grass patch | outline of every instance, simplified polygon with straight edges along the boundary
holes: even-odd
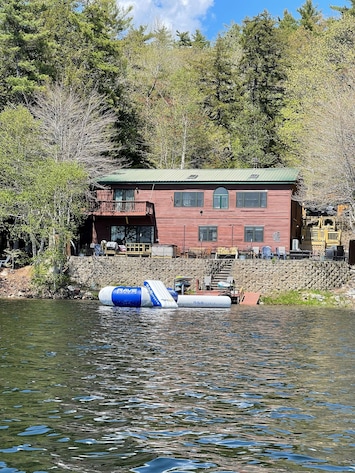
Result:
[[[345,306],[350,304],[350,301],[343,296],[326,291],[308,291],[290,291],[282,293],[277,293],[262,297],[260,301],[266,305],[292,305],[311,306],[334,307]]]

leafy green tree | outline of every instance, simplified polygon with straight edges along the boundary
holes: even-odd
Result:
[[[171,55],[173,50],[173,39],[170,33],[164,28],[154,31],[152,35],[147,35],[144,30],[137,31],[131,30],[128,35],[123,41],[123,52],[128,59],[127,72],[126,91],[128,99],[135,111],[137,121],[140,125],[136,137],[141,142],[140,149],[142,152],[140,159],[144,166],[152,166],[151,156],[152,156],[150,147],[153,142],[154,129],[157,124],[153,123],[156,117],[159,121],[159,115],[154,114],[160,101],[165,97],[169,81],[169,76],[174,65],[171,59]]]
[[[120,79],[124,71],[124,67],[119,38],[128,27],[130,19],[125,17],[128,12],[119,8],[114,0],[96,0],[79,3],[75,0],[47,0],[45,9],[42,14],[43,29],[46,33],[50,51],[46,59],[51,68],[51,80],[87,90],[95,88],[100,93],[110,97],[111,103],[119,99],[113,94],[119,90]]]
[[[62,234],[69,238],[73,238],[75,229],[74,221],[79,219],[87,186],[88,176],[85,170],[80,164],[73,162],[58,162],[51,156],[54,152],[54,146],[45,145],[41,138],[40,124],[25,107],[20,106],[16,108],[6,108],[0,114],[0,165],[4,171],[0,178],[1,185],[0,198],[0,216],[3,225],[6,229],[11,240],[21,239],[32,244],[32,252],[35,256],[39,249],[54,243],[53,234]]]
[[[284,146],[284,162],[288,165],[304,168],[304,159],[305,149],[304,140],[310,131],[309,121],[311,112],[318,100],[323,100],[324,93],[323,88],[326,83],[328,73],[333,74],[327,65],[322,34],[316,36],[310,31],[300,27],[289,39],[291,46],[288,47],[288,63],[287,80],[285,84],[285,93],[284,106],[281,112],[283,119],[279,134]]]
[[[39,251],[34,258],[34,281],[41,290],[52,293],[56,292],[66,281],[65,272],[67,257],[67,249],[77,233],[78,226],[84,216],[83,210],[85,206],[85,193],[87,189],[87,174],[82,166],[74,162],[57,162],[50,158],[42,163],[37,169],[31,187],[24,196],[24,208],[31,202],[27,209],[28,213],[25,221],[24,229],[32,232],[36,230],[36,242],[45,242],[44,251]],[[45,179],[45,186],[42,180]]]
[[[90,89],[96,88],[99,93],[111,98],[112,104],[117,106],[117,102],[120,100],[121,78],[124,74],[124,64],[122,60],[122,55],[121,44],[118,39],[128,27],[131,20],[126,18],[126,12],[119,9],[115,0],[92,0],[86,4],[81,13],[80,18],[82,23],[81,28],[84,42],[81,61],[85,64],[86,73],[82,79],[88,81],[91,85]]]
[[[220,144],[220,139],[213,143],[213,137],[218,135],[202,107],[203,97],[199,88],[199,72],[196,65],[208,54],[208,49],[197,47],[179,47],[171,41],[171,37],[159,32],[154,34],[154,39],[147,43],[141,36],[133,49],[131,40],[128,45],[129,63],[129,92],[143,126],[142,131],[142,136],[147,147],[146,156],[151,164],[158,167],[173,167],[202,166],[207,162],[211,162],[217,146],[223,148]]]
[[[45,151],[40,140],[39,123],[35,121],[28,110],[22,106],[15,107],[9,107],[3,110],[0,114],[0,160],[2,172],[0,176],[0,215],[3,221],[10,217],[15,222],[24,217],[18,210],[18,202],[25,189],[31,183],[33,176],[33,170],[42,159],[46,156]],[[20,232],[12,236],[20,237]]]
[[[153,41],[161,46],[168,48],[172,48],[174,45],[174,39],[171,32],[166,26],[162,25],[159,25],[154,29],[153,34]]]
[[[84,142],[84,134],[100,133],[100,123],[96,120],[97,127],[96,131],[87,127],[90,121],[86,115],[91,115],[96,109],[81,107],[82,118],[79,123],[84,126],[82,134],[75,132],[75,127],[67,121],[57,118],[55,122],[59,129],[66,126],[72,131],[73,137],[61,132],[48,136],[51,121],[59,109],[46,107],[42,104],[41,110],[42,114],[41,120],[35,117],[23,106],[5,108],[0,114],[0,165],[3,171],[0,177],[0,222],[14,248],[19,239],[31,246],[35,265],[35,281],[52,293],[58,289],[65,279],[64,270],[68,243],[75,238],[79,222],[85,214],[86,196],[90,174],[89,159],[99,152],[96,144],[99,140],[97,134],[93,146]],[[57,140],[67,141],[71,139],[77,141],[78,147],[64,145]],[[51,116],[45,125],[41,124],[45,117],[44,110]],[[73,106],[70,110],[61,111],[65,118],[73,110]]]
[[[355,18],[351,15],[345,15],[339,20],[331,24],[323,37],[324,57],[326,61],[335,66],[335,74],[340,79],[349,77],[348,76],[347,70],[351,70],[355,60]]]
[[[0,157],[1,166],[4,172],[1,177],[1,184],[0,213],[3,225],[13,241],[23,237],[25,241],[28,234],[34,242],[36,232],[25,232],[25,226],[28,215],[27,210],[32,204],[31,200],[26,206],[25,195],[29,195],[41,161],[45,160],[45,151],[40,141],[38,124],[24,107],[5,109],[0,115],[0,142],[1,146]]]
[[[339,87],[341,83],[345,87],[349,80],[349,73],[352,69],[355,59],[355,49],[354,34],[355,28],[354,17],[345,14],[340,20],[330,22],[327,29],[317,36],[302,28],[298,29],[292,37],[293,48],[289,49],[290,57],[288,71],[288,79],[286,84],[285,103],[282,113],[284,120],[280,134],[285,145],[285,158],[287,163],[298,166],[304,166],[304,159],[306,147],[305,143],[313,133],[313,127],[310,123],[320,104],[329,102],[329,88],[330,80],[335,81],[333,87]]]
[[[159,129],[164,132],[164,153],[154,147],[155,152],[161,156],[161,161],[159,167],[203,167],[208,161],[212,159],[211,153],[213,130],[214,127],[208,118],[203,112],[200,105],[202,97],[198,87],[197,80],[196,71],[183,60],[179,67],[174,71],[170,77],[170,83],[168,92],[164,100],[159,102],[159,116],[158,120],[160,125]],[[160,139],[157,143],[161,144]]]
[[[130,27],[125,36],[122,40],[122,51],[127,62],[127,63],[133,67],[136,67],[135,61],[138,56],[142,53],[142,49],[146,47],[148,42],[154,38],[154,33],[150,32],[147,32],[147,26],[142,25],[137,28]]]
[[[237,166],[245,166],[252,167],[256,166],[267,167],[277,166],[279,162],[278,158],[271,153],[266,154],[265,151],[270,145],[269,122],[268,117],[263,113],[259,109],[249,102],[245,102],[238,118],[238,122],[236,125],[238,133],[235,134],[235,140],[233,144],[233,149],[237,158]]]

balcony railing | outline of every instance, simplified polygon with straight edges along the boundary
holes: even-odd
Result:
[[[120,215],[125,216],[134,215],[139,216],[154,215],[154,204],[150,202],[146,201],[97,201],[92,205],[91,209],[91,213],[98,216],[109,216]]]

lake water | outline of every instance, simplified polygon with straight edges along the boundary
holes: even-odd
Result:
[[[355,314],[350,310],[331,310],[257,306],[253,307],[233,306],[229,310],[195,309],[162,310],[156,309],[122,309],[105,307],[96,302],[63,301],[1,300],[0,305],[0,473],[42,472],[225,473],[283,472],[355,472],[355,385]]]

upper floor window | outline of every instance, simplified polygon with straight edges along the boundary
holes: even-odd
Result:
[[[267,208],[267,194],[266,190],[261,192],[237,192],[236,203],[236,207],[257,208]]]
[[[114,198],[116,210],[122,212],[126,212],[134,210],[134,204],[135,206],[134,199],[135,201],[134,193],[134,189],[130,189],[126,188],[128,189],[115,189],[114,192]]]
[[[229,206],[229,197],[228,190],[223,187],[219,187],[214,191],[213,198],[213,208],[218,209],[227,209]]]
[[[134,199],[134,189],[130,189],[126,188],[128,189],[115,189],[114,192],[114,200],[117,201],[133,201]]]
[[[203,192],[175,192],[174,195],[174,206],[177,207],[202,207],[204,204],[204,196]]]

